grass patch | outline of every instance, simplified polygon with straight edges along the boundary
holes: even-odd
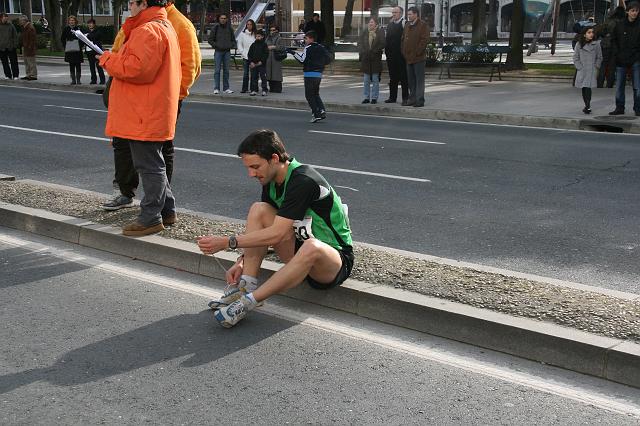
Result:
[[[60,57],[64,57],[64,52],[62,51],[52,51],[48,48],[45,48],[41,49],[37,49],[36,56],[49,56]]]

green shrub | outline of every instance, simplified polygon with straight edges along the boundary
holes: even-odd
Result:
[[[46,34],[37,34],[36,41],[36,45],[37,49],[44,49],[48,47],[49,43],[49,36]]]

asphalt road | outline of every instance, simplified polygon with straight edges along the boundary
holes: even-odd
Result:
[[[207,300],[222,289],[204,278],[0,227],[0,342],[0,424],[330,424],[636,424],[640,416],[640,390],[377,323],[330,310],[276,297],[232,330],[219,327],[206,307]]]
[[[341,170],[321,170],[349,205],[354,240],[636,293],[640,292],[640,220],[637,190],[639,183],[640,137],[636,136],[483,125],[330,113],[327,121],[312,126],[306,111],[189,102],[184,105],[175,146],[198,151],[178,151],[173,187],[180,207],[242,219],[251,203],[260,195],[257,183],[248,179],[239,161],[233,157],[238,144],[252,129],[271,127],[281,134],[290,152],[303,162]],[[107,142],[83,137],[103,138],[105,114],[99,95],[0,87],[0,172],[109,193],[113,171],[112,154]]]

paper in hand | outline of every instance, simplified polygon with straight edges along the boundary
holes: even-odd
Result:
[[[98,54],[101,55],[104,53],[102,49],[96,45],[90,40],[79,30],[72,30],[72,31],[78,39],[82,41],[85,45],[93,50]]]

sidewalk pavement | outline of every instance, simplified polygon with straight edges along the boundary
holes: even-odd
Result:
[[[320,92],[329,113],[339,112],[485,123],[567,129],[602,130],[635,133],[640,133],[640,117],[635,117],[632,108],[632,88],[627,86],[627,114],[623,116],[609,116],[608,112],[614,109],[614,89],[594,89],[592,103],[593,114],[584,115],[580,90],[571,86],[570,78],[560,82],[546,81],[488,81],[489,70],[482,76],[471,79],[452,78],[439,80],[437,74],[428,74],[426,78],[426,104],[424,108],[402,107],[399,103],[391,104],[382,103],[388,96],[388,74],[383,74],[378,105],[361,105],[363,85],[361,76],[341,72],[336,68],[335,73],[329,68],[324,76]],[[191,91],[191,95],[187,100],[236,103],[302,109],[309,109],[305,99],[301,67],[284,69],[283,93],[252,97],[247,94],[240,94],[242,69],[230,68],[230,84],[235,93],[229,94],[213,95],[213,66],[207,65]],[[56,61],[40,65],[38,81],[0,81],[0,84],[46,87],[50,84],[67,86],[71,90],[95,90],[96,86],[68,86],[69,80],[66,64]],[[84,82],[88,80],[88,68],[85,64],[82,69]]]

